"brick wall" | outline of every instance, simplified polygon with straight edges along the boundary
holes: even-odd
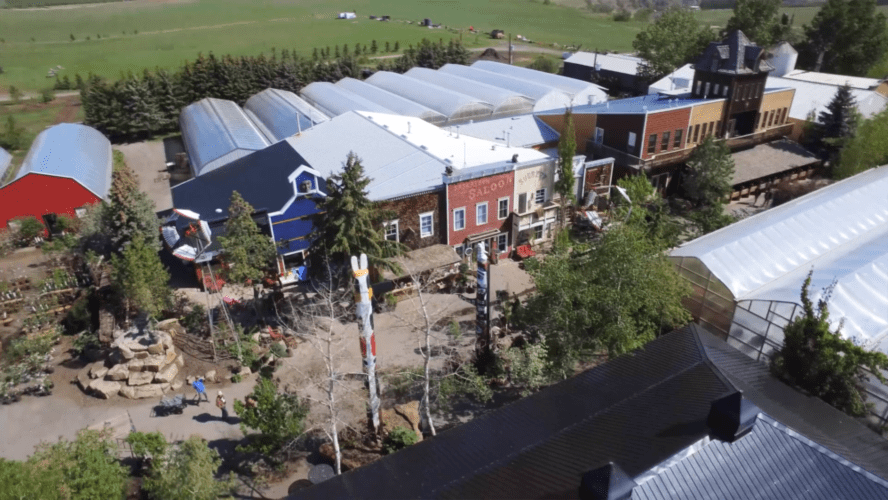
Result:
[[[513,196],[514,172],[504,173],[456,183],[447,185],[448,212],[446,220],[448,236],[447,244],[456,246],[463,243],[466,238],[492,229],[503,231],[509,231],[509,218],[501,220],[496,217],[497,199]],[[487,202],[488,215],[486,224],[476,225],[476,205],[481,202]],[[465,208],[465,229],[458,231],[454,231],[454,211],[460,208]]]
[[[394,218],[398,219],[399,241],[407,246],[412,250],[446,242],[445,223],[441,216],[443,212],[444,198],[444,190],[381,203],[380,207],[385,210],[389,210],[395,212]],[[419,214],[433,212],[433,236],[421,237]]]
[[[679,108],[681,109],[667,110],[648,114],[645,131],[641,138],[642,148],[642,158],[649,158],[658,153],[671,151],[674,149],[681,149],[674,147],[674,141],[676,130],[682,130],[682,136],[686,134],[692,107]],[[656,134],[656,142],[654,152],[649,154],[649,139],[652,134]],[[662,139],[665,132],[669,132],[669,141],[664,149]],[[686,138],[682,137],[682,144]]]

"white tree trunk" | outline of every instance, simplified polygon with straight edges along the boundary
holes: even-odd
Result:
[[[430,331],[427,327],[425,338],[424,365],[424,372],[423,395],[421,406],[426,421],[432,436],[436,436],[436,431],[432,419],[430,409],[430,381],[431,335]]]

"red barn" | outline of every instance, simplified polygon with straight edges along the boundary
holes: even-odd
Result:
[[[84,125],[65,123],[48,128],[38,135],[15,178],[0,189],[0,228],[5,228],[11,220],[22,217],[33,216],[48,224],[52,224],[56,216],[63,214],[76,216],[76,209],[106,199],[111,184],[112,162],[111,144],[100,132]]]

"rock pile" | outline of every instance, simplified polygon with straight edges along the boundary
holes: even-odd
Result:
[[[78,383],[84,391],[105,399],[117,394],[130,399],[137,399],[161,397],[170,388],[177,390],[183,383],[175,378],[184,364],[184,357],[175,350],[171,334],[161,331],[150,331],[146,329],[141,331],[136,330],[125,333],[121,331],[114,332],[114,340],[111,344],[112,351],[107,360],[99,361],[88,366],[77,376]]]

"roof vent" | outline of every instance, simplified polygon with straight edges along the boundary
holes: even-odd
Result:
[[[411,124],[408,120],[407,125],[407,132],[410,133],[411,133]]]
[[[449,165],[448,164],[445,168],[445,173],[447,176],[451,176],[454,172],[454,170],[453,166]]]
[[[428,147],[424,145],[421,145],[420,148],[424,150],[428,150]]]
[[[518,163],[518,154],[514,154],[512,157],[512,163]]]
[[[733,442],[744,436],[752,430],[757,416],[761,410],[754,403],[742,397],[742,391],[737,391],[712,403],[707,422],[711,432],[714,437],[723,441]]]
[[[631,498],[633,488],[638,484],[630,477],[616,463],[611,462],[597,469],[592,470],[583,474],[579,491],[579,499],[584,500],[627,500]]]
[[[496,144],[492,144],[491,146],[491,150],[495,150],[496,148]]]
[[[223,212],[221,208],[216,208],[218,209],[215,209],[216,214],[217,213],[221,213]]]
[[[383,124],[383,126],[386,130],[387,129],[390,127],[386,124]]]

